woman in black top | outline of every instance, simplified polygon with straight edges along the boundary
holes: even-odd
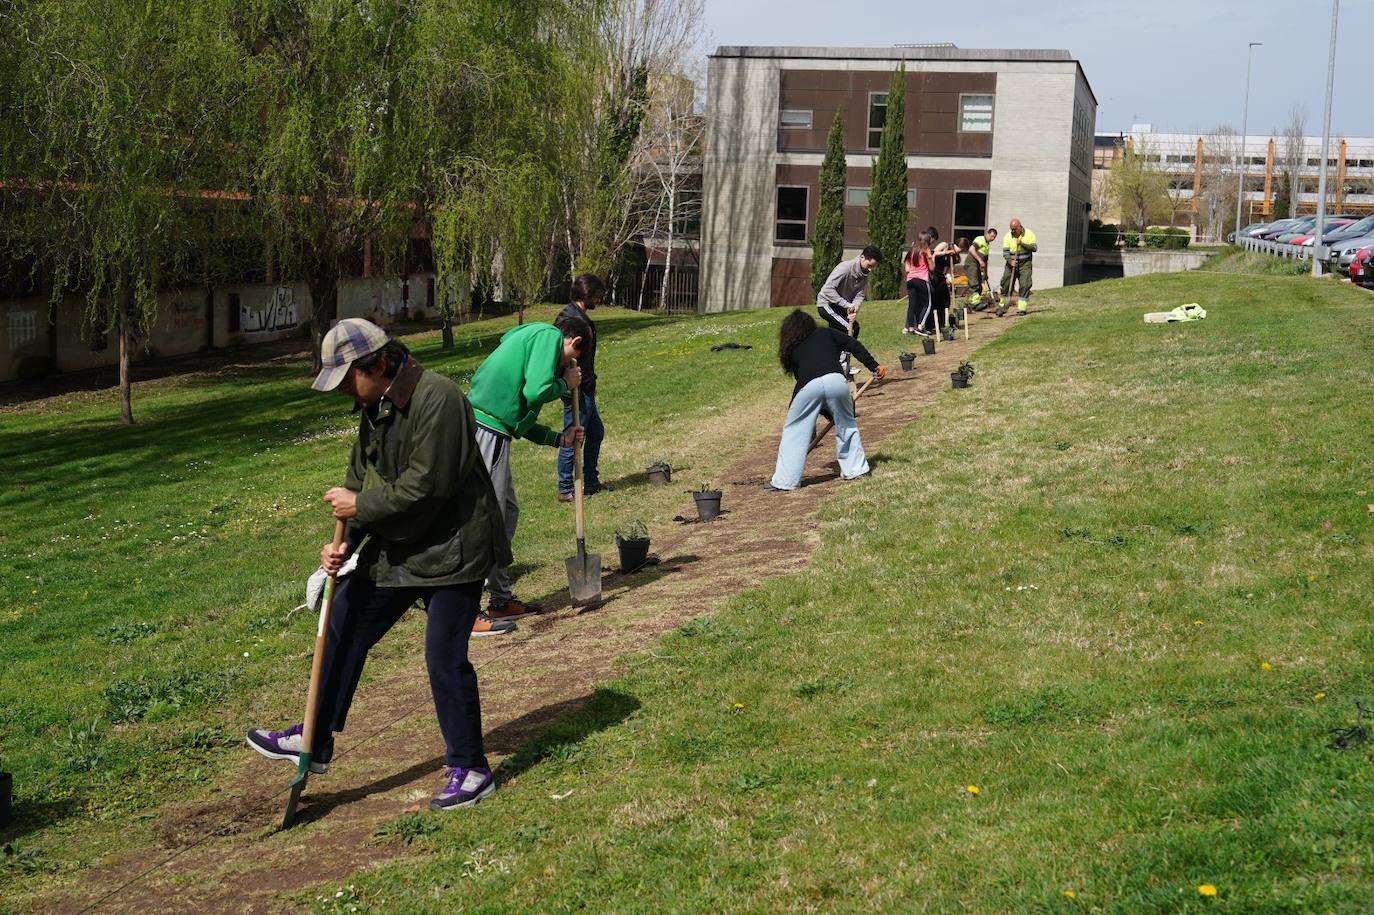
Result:
[[[818,415],[824,410],[834,420],[838,459],[842,476],[848,480],[866,475],[869,470],[855,419],[847,379],[838,371],[841,352],[852,354],[881,380],[886,371],[858,341],[829,327],[819,327],[810,315],[798,309],[785,318],[780,330],[779,358],[784,371],[797,379],[782,435],[773,479],[763,487],[774,492],[798,489]]]

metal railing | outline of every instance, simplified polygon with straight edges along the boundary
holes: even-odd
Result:
[[[1301,260],[1310,260],[1315,256],[1320,260],[1325,261],[1329,259],[1329,248],[1324,246],[1281,244],[1277,242],[1247,237],[1241,239],[1241,247],[1250,252],[1267,254],[1280,257]]]

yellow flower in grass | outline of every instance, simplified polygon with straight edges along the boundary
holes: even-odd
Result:
[[[737,701],[734,705],[734,710],[741,710],[745,708],[745,704]]]
[[[1201,619],[1194,619],[1192,623],[1195,626],[1202,626],[1205,622]]]
[[[1327,697],[1325,692],[1318,692],[1312,696],[1314,701],[1320,701]]]
[[[1198,893],[1203,896],[1208,897],[1215,897],[1217,894],[1217,889],[1214,885],[1208,884],[1203,884],[1198,886]]]
[[[980,794],[980,788],[976,785],[971,784],[965,787],[966,793],[970,795],[976,795]]]
[[[1266,661],[1261,663],[1260,668],[1263,670],[1268,670],[1272,669],[1272,664]]]
[[[1065,897],[1069,899],[1074,899],[1076,895],[1074,891],[1070,889],[1065,889],[1062,894]]]

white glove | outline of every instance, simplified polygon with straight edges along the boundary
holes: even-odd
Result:
[[[311,610],[318,613],[322,608],[324,590],[328,577],[326,572],[323,568],[319,568],[308,578],[306,590],[306,606]],[[345,561],[336,578],[343,578],[355,571],[358,561],[358,555],[356,551]]]

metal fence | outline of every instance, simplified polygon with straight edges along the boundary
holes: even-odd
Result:
[[[673,314],[695,314],[698,310],[699,269],[696,265],[674,266],[668,274],[665,287],[663,265],[653,264],[647,266],[626,271],[617,279],[614,304],[626,308],[638,310],[653,310]]]
[[[1314,256],[1323,261],[1327,261],[1329,254],[1329,249],[1324,245],[1319,248],[1312,245],[1292,245],[1252,238],[1241,238],[1241,246],[1244,250],[1281,257],[1302,260],[1311,260]]]

